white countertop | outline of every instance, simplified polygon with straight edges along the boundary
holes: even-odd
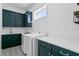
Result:
[[[51,44],[58,45],[56,46],[62,47],[75,52],[78,53],[79,53],[79,39],[76,37],[65,37],[67,38],[61,37],[38,37],[37,39],[41,40],[42,41],[47,42]]]
[[[22,34],[20,33],[2,33],[2,35],[14,34]]]

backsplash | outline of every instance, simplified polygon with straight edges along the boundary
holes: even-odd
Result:
[[[32,29],[30,28],[24,28],[14,27],[8,28],[10,27],[4,27],[6,28],[2,28],[2,32],[3,34],[10,33],[10,29],[12,33],[21,33],[32,32]]]

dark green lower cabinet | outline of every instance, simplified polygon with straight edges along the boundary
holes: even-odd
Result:
[[[58,51],[60,52],[53,51],[52,54],[54,56],[79,56],[79,54],[75,53],[76,52],[72,52],[66,53],[62,52]]]
[[[38,40],[38,55],[41,56],[50,56],[51,54],[51,44]]]
[[[21,45],[21,34],[10,34],[6,35],[2,35],[2,49],[3,49],[15,46],[20,45]]]
[[[52,56],[69,56],[69,54],[61,53],[54,51],[52,51]]]
[[[49,44],[49,43],[38,40],[38,56],[79,56],[79,53],[74,52],[61,47],[55,46],[57,45]]]
[[[50,56],[51,54],[51,50],[41,46],[39,46],[39,54],[37,55],[42,56]]]
[[[79,54],[74,52],[61,47],[55,46],[57,45],[52,45],[52,55],[57,56],[79,56]]]
[[[53,51],[51,56],[62,56],[62,55],[54,51]]]

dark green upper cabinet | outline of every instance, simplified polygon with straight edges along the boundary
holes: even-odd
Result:
[[[25,17],[24,26],[27,27],[32,27],[32,12],[28,11],[25,13]]]
[[[10,11],[6,10],[3,9],[3,27],[11,27],[15,26],[15,19],[14,21],[15,16],[14,18],[14,13]]]
[[[15,27],[16,26],[15,21],[16,23],[15,13],[13,12],[9,12],[13,15],[11,15],[12,19],[11,17],[10,21],[9,25],[10,23],[9,27]],[[10,16],[9,15],[9,17],[10,17]]]
[[[23,27],[24,23],[23,24],[24,18],[24,14],[19,13],[7,10],[3,9],[3,27]]]
[[[3,27],[32,27],[32,12],[28,11],[24,14],[19,13],[7,10],[3,9]]]
[[[23,27],[24,22],[23,24],[24,19],[24,15],[19,13],[15,13],[15,18],[16,20],[15,25],[16,23],[15,27]]]

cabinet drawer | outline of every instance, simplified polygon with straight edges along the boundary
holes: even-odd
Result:
[[[46,48],[51,49],[51,44],[49,44],[49,43],[38,40],[38,44]]]
[[[55,55],[56,53],[56,57],[58,53],[59,55],[57,56],[79,56],[79,54],[74,52],[60,47],[53,45],[52,46],[52,54],[54,54]]]

